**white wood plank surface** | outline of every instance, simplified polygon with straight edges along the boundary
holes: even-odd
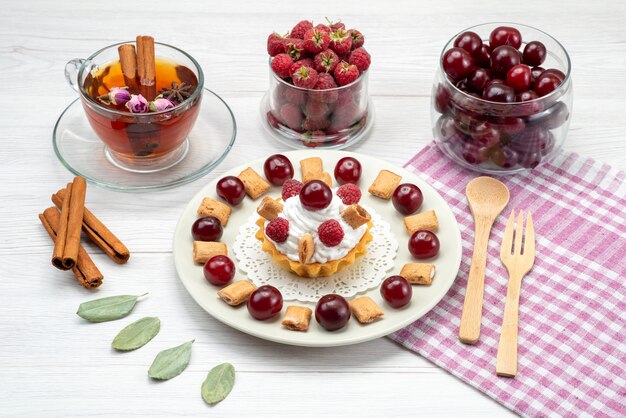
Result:
[[[483,416],[508,414],[507,410],[420,357],[384,338],[347,348],[309,349],[277,345],[245,335],[218,323],[195,304],[175,275],[171,254],[171,239],[176,221],[184,205],[203,184],[244,161],[284,149],[264,133],[259,122],[258,103],[268,84],[265,43],[270,30],[285,31],[300,19],[340,18],[363,32],[373,59],[369,87],[376,108],[376,125],[368,141],[351,148],[401,164],[430,140],[429,94],[440,49],[453,34],[467,26],[490,21],[511,21],[529,24],[551,33],[564,44],[572,57],[575,109],[566,148],[626,169],[626,120],[623,116],[626,92],[626,35],[623,29],[626,3],[616,0],[591,3],[579,1],[473,2],[459,0],[431,2],[359,0],[302,2],[290,1],[170,2],[166,1],[0,1],[0,198],[0,416],[157,416],[186,415],[239,416]],[[88,206],[127,243],[133,254],[130,264],[116,267],[93,246],[87,246],[107,278],[99,291],[87,293],[69,276],[50,267],[51,244],[36,215],[50,204],[49,195],[72,177],[55,158],[51,144],[51,131],[61,111],[75,96],[62,77],[65,62],[117,41],[133,38],[138,33],[153,33],[159,40],[182,47],[199,60],[206,74],[206,85],[229,102],[237,118],[239,132],[235,148],[218,169],[201,180],[174,190],[151,194],[119,194],[91,187],[88,191]],[[151,295],[138,305],[132,317],[116,322],[88,325],[74,314],[79,303],[93,297],[147,292]],[[162,321],[162,331],[149,345],[135,352],[120,354],[109,348],[110,340],[123,325],[143,315],[158,315]],[[157,352],[195,337],[191,366],[180,376],[165,383],[152,383],[146,371]],[[237,367],[237,383],[229,399],[214,407],[205,406],[199,388],[210,367],[227,360]]]

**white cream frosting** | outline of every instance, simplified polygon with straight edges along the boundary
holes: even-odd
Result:
[[[367,229],[367,224],[362,225],[358,228],[354,229],[344,221],[340,214],[342,210],[347,207],[336,194],[336,189],[333,189],[333,198],[328,207],[320,210],[311,211],[303,207],[297,194],[283,202],[284,207],[279,216],[289,221],[289,232],[287,240],[281,243],[277,243],[266,236],[275,245],[278,250],[292,260],[299,261],[298,252],[298,245],[300,237],[307,233],[312,235],[314,243],[314,253],[309,263],[323,263],[344,257],[352,250],[361,239]],[[329,247],[320,241],[317,230],[321,224],[330,219],[338,220],[344,232],[344,238],[337,246]],[[264,225],[267,226],[268,220]]]

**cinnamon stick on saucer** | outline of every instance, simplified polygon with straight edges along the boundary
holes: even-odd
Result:
[[[78,255],[76,264],[72,269],[79,283],[86,288],[95,288],[101,285],[103,277],[99,270],[87,253],[81,245],[78,250]],[[39,219],[50,236],[52,240],[56,242],[59,229],[60,217],[58,210],[54,207],[50,207],[45,210],[43,214],[39,214]]]
[[[141,94],[149,101],[155,100],[156,94],[156,79],[154,38],[150,36],[140,36],[142,35],[136,37],[137,51],[137,69],[139,80]]]
[[[136,94],[139,92],[137,84],[137,62],[135,46],[131,44],[123,44],[118,47],[118,53],[122,71],[126,85],[131,93]]]
[[[86,183],[83,177],[75,177],[73,183],[69,183],[67,187],[67,198],[61,208],[60,221],[52,259],[52,264],[56,267],[62,270],[67,270],[71,269],[76,265],[80,244],[81,229],[86,191]]]
[[[114,261],[119,264],[125,263],[129,260],[130,254],[129,250],[91,211],[85,207],[83,212],[82,229],[89,238],[108,256]],[[65,201],[66,189],[61,189],[51,196],[52,202],[60,209]]]

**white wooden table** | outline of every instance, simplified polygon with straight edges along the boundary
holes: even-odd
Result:
[[[176,276],[170,251],[173,229],[184,205],[203,184],[244,161],[284,149],[261,131],[258,104],[267,84],[265,41],[270,30],[286,31],[296,20],[338,17],[362,30],[373,59],[369,85],[376,109],[376,125],[369,140],[351,149],[401,164],[430,140],[429,93],[441,46],[461,28],[488,21],[515,21],[540,27],[560,40],[572,55],[575,98],[574,115],[566,148],[626,169],[626,119],[623,115],[626,93],[626,36],[623,31],[626,3],[616,0],[596,3],[527,1],[508,4],[499,1],[471,2],[456,0],[444,2],[318,1],[229,2],[35,1],[0,0],[0,200],[0,416],[175,415],[254,416],[434,416],[507,414],[504,408],[426,361],[384,338],[355,346],[330,349],[304,349],[274,344],[237,332],[217,322],[195,304]],[[230,104],[237,118],[239,131],[235,148],[216,171],[195,182],[171,191],[149,194],[121,194],[90,187],[87,204],[127,243],[133,254],[129,265],[115,266],[93,247],[88,248],[107,278],[100,291],[87,293],[71,277],[50,267],[51,243],[36,215],[50,204],[49,195],[72,178],[52,153],[51,132],[58,115],[75,96],[61,75],[67,59],[86,56],[104,45],[132,38],[139,33],[155,34],[157,39],[187,49],[203,66],[207,84]],[[149,291],[151,295],[137,307],[132,319],[156,314],[163,320],[160,335],[147,346],[134,352],[119,354],[110,349],[110,339],[128,320],[92,325],[73,314],[80,302],[96,297]],[[152,383],[145,373],[157,352],[195,337],[191,366],[180,376],[165,383]],[[209,368],[226,360],[237,368],[237,383],[229,399],[212,408],[203,404],[199,388]]]

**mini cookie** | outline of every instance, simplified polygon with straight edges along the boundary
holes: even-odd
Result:
[[[270,189],[270,184],[265,181],[259,174],[255,172],[252,168],[248,167],[237,176],[243,182],[246,193],[250,196],[253,200],[256,199],[265,193]]]
[[[384,312],[370,297],[365,296],[354,299],[349,302],[350,309],[359,322],[363,324],[367,324],[372,322],[384,315]]]
[[[282,324],[286,328],[290,330],[299,331],[307,331],[310,321],[312,315],[312,311],[309,307],[293,306],[288,306],[286,310],[285,315],[283,319]]]
[[[401,181],[402,177],[390,171],[386,170],[381,170],[376,178],[369,188],[368,192],[377,197],[388,200],[392,197],[393,193]]]
[[[312,257],[314,253],[314,242],[311,234],[305,233],[299,240],[299,247],[298,249],[299,261],[304,264],[308,263]]]
[[[262,217],[269,221],[275,219],[283,210],[283,205],[271,198],[265,197],[257,209],[257,213]]]
[[[323,172],[323,166],[322,159],[318,157],[312,157],[305,159],[301,160],[300,163],[302,174],[302,184],[312,180],[322,180]]]
[[[435,211],[431,210],[428,211],[409,216],[404,218],[404,224],[409,234],[413,234],[416,231],[421,230],[436,231],[439,225],[437,217]]]
[[[436,268],[434,264],[420,263],[410,263],[404,265],[399,275],[403,277],[411,284],[426,285],[430,285],[432,281],[435,274]]]
[[[371,215],[361,206],[357,204],[353,204],[344,209],[341,213],[341,215],[345,222],[349,224],[353,229],[357,229],[362,225],[368,223],[371,219]]]
[[[256,290],[256,286],[248,280],[241,280],[233,283],[223,288],[217,292],[218,296],[225,302],[229,305],[236,306],[241,304],[247,301],[252,293]]]
[[[222,255],[227,256],[227,252],[228,252],[226,244],[220,242],[216,242],[194,241],[193,246],[193,258],[195,263],[204,264],[211,258],[217,255]]]
[[[207,197],[205,197],[202,201],[197,211],[198,215],[205,216],[212,216],[218,219],[222,225],[222,226],[226,226],[230,215],[232,211],[231,207],[217,200]]]

